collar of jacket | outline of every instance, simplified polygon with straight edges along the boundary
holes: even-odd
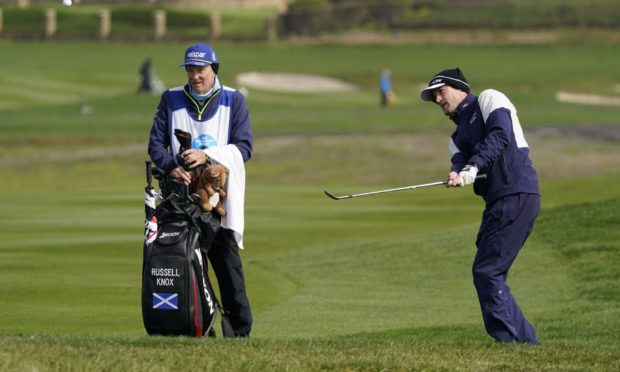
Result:
[[[221,85],[217,76],[217,74],[214,78],[214,82],[210,90],[204,94],[200,94],[194,91],[193,90],[189,84],[188,85],[189,91],[193,98],[198,101],[202,103],[209,99],[212,95],[217,93],[221,88]]]
[[[198,120],[201,121],[204,112],[207,108],[212,100],[218,96],[221,91],[221,88],[216,90],[202,103],[195,99],[192,94],[189,84],[184,85],[184,92],[187,99],[192,103],[196,110]]]
[[[451,118],[453,122],[457,125],[465,118],[469,118],[475,105],[474,104],[478,97],[470,93],[465,98],[459,105],[455,111],[454,115]]]

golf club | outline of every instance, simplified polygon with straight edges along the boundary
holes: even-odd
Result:
[[[448,181],[439,181],[423,184],[407,186],[396,188],[380,190],[368,192],[347,195],[337,196],[328,190],[324,190],[325,195],[332,199],[337,200],[348,199],[356,197],[366,196],[379,194],[400,191],[409,190],[427,187],[437,186],[442,185],[446,185]],[[485,174],[477,175],[476,179],[480,179],[487,178]]]

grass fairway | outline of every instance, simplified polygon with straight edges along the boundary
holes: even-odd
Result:
[[[247,164],[246,231],[243,259],[255,323],[251,340],[238,340],[147,337],[142,326],[139,297],[143,217],[142,193],[147,136],[158,97],[136,95],[138,66],[145,56],[153,57],[157,73],[168,86],[180,85],[185,75],[175,67],[186,45],[168,44],[0,43],[0,168],[4,174],[0,203],[0,370],[16,371],[119,370],[384,370],[620,370],[620,229],[620,145],[610,138],[620,130],[618,107],[592,107],[558,103],[553,98],[557,89],[612,96],[620,77],[615,67],[620,50],[606,46],[487,47],[409,46],[405,47],[238,44],[217,45],[223,82],[234,86],[234,75],[248,70],[324,73],[359,85],[359,91],[349,94],[281,94],[251,90],[248,98],[256,139],[253,159]],[[483,202],[468,189],[448,190],[435,188],[335,202],[322,195],[323,188],[342,194],[440,180],[448,170],[446,143],[453,126],[431,105],[419,103],[419,88],[437,69],[442,57],[447,67],[460,65],[476,91],[490,86],[503,90],[516,102],[541,180],[543,208],[534,233],[511,271],[510,288],[538,332],[541,346],[495,344],[485,333],[469,271]],[[379,108],[378,75],[383,67],[391,67],[400,103],[386,110]],[[90,115],[80,115],[80,105],[85,97],[94,110]]]

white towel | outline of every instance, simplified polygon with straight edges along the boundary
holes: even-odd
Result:
[[[243,249],[244,215],[245,175],[245,169],[243,159],[241,153],[235,145],[231,144],[222,147],[214,147],[203,150],[213,161],[223,165],[229,169],[229,173],[227,181],[227,196],[222,203],[227,215],[221,218],[221,227],[233,230],[238,247]]]

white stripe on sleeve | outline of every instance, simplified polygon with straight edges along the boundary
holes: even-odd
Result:
[[[460,151],[454,142],[452,138],[450,138],[449,142],[448,147],[450,158],[451,159],[458,153],[460,153]]]
[[[502,93],[496,90],[488,89],[481,92],[478,98],[478,100],[485,123],[492,112],[500,108],[505,108],[509,110],[511,118],[513,131],[517,147],[522,148],[527,148],[528,144],[525,139],[523,131],[519,120],[517,116],[517,111],[515,107],[507,97]]]

